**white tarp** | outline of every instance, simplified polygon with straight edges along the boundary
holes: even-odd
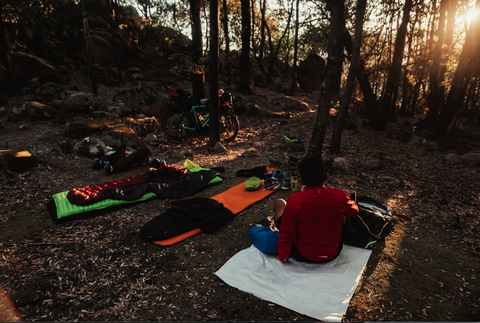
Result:
[[[226,262],[215,274],[227,284],[265,300],[282,306],[307,316],[324,321],[340,322],[348,307],[349,303],[372,251],[345,245],[339,257],[329,263],[319,264],[302,263],[290,258],[287,262],[282,263],[272,255],[264,254],[253,246],[239,252]]]

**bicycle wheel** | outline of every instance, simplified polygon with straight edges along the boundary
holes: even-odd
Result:
[[[239,124],[238,118],[235,114],[227,112],[223,112],[220,116],[220,139],[223,141],[228,142],[232,141],[237,137],[240,125]]]
[[[177,112],[173,111],[171,112],[167,112],[163,118],[162,123],[162,128],[167,138],[171,141],[177,143],[182,143],[187,141],[191,139],[195,132],[195,123],[189,115],[183,112]]]

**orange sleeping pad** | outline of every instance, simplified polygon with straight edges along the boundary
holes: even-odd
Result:
[[[237,214],[249,206],[259,201],[275,192],[275,190],[263,190],[264,186],[262,182],[262,187],[255,191],[246,191],[244,187],[246,181],[245,181],[211,198],[221,203],[235,214]],[[198,228],[192,230],[168,239],[159,241],[154,241],[153,243],[163,246],[167,246],[175,244],[199,233],[203,231]]]

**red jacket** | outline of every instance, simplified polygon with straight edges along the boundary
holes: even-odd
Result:
[[[295,193],[290,196],[281,218],[281,223],[279,231],[278,250],[279,248],[278,256],[281,261],[288,259],[291,252],[292,243],[294,243],[301,255],[307,258],[315,261],[320,260],[328,260],[332,258],[336,255],[339,246],[342,230],[342,225],[344,221],[344,217],[356,217],[359,212],[358,207],[354,201],[350,199],[344,191],[334,188],[328,189],[324,186],[319,187],[310,187],[301,192]]]

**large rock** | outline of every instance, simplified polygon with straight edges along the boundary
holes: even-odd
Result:
[[[0,150],[0,165],[1,163],[5,164],[6,168],[11,171],[24,171],[28,170],[33,167],[37,165],[37,160],[36,156],[27,151],[5,150]]]
[[[137,135],[141,137],[145,137],[147,134],[152,132],[157,128],[159,127],[159,123],[155,117],[145,117],[147,118],[135,119],[131,118],[127,118],[126,117],[125,122]]]
[[[480,165],[480,153],[474,152],[470,152],[460,156],[461,160],[466,163],[472,165]]]
[[[262,88],[266,88],[267,87],[267,83],[266,78],[260,71],[257,71],[252,77],[253,82],[254,86]]]
[[[124,124],[120,124],[115,126],[109,127],[101,131],[91,135],[90,137],[97,139],[102,142],[107,146],[117,147],[122,146],[134,148],[138,147],[140,142],[139,138],[135,132],[131,128]]]
[[[101,141],[95,138],[89,137],[87,137],[82,140],[76,143],[73,149],[74,153],[80,156],[91,157],[98,157],[103,156],[106,149],[106,145]]]
[[[111,105],[110,104],[107,108],[107,111],[111,113],[118,114],[116,115],[123,116],[128,115],[132,113],[132,109],[128,108],[124,103],[116,103]]]
[[[116,61],[112,46],[108,41],[100,37],[96,36],[90,36],[90,41],[92,52],[93,60],[97,63],[104,66],[110,66],[114,65]]]
[[[94,94],[88,93],[79,92],[71,95],[63,102],[63,106],[66,111],[70,114],[76,114],[81,113],[84,108],[85,107],[94,106],[95,104],[95,99],[93,95]]]
[[[52,82],[47,82],[38,88],[35,92],[36,96],[38,99],[49,100],[64,100],[67,96],[68,95],[66,90],[64,87]]]
[[[111,103],[124,103],[128,107],[149,116],[161,117],[166,110],[171,97],[163,92],[163,89],[148,85],[139,85],[128,89],[122,90],[111,99]]]
[[[121,119],[115,114],[102,111],[93,111],[88,114],[84,114],[76,115],[66,123],[66,130],[68,135],[76,138],[80,138],[106,129],[115,127],[123,124]]]
[[[286,110],[303,111],[310,111],[311,108],[310,108],[309,104],[294,97],[284,96],[277,96],[272,99],[272,104],[276,105],[280,105],[284,106]]]
[[[300,62],[297,73],[298,73],[297,79],[300,86],[303,91],[310,93],[319,90],[324,78],[325,70],[325,60],[316,54],[310,54],[304,61]]]
[[[13,107],[12,112],[15,117],[24,119],[29,118],[44,120],[50,119],[54,118],[58,116],[58,110],[44,104],[37,102],[26,102],[20,107]]]
[[[58,75],[58,70],[49,63],[43,59],[32,55],[20,52],[14,52],[10,54],[12,61],[12,66],[15,72],[16,77],[21,81],[29,80],[34,77],[39,76],[43,74],[53,74]]]

